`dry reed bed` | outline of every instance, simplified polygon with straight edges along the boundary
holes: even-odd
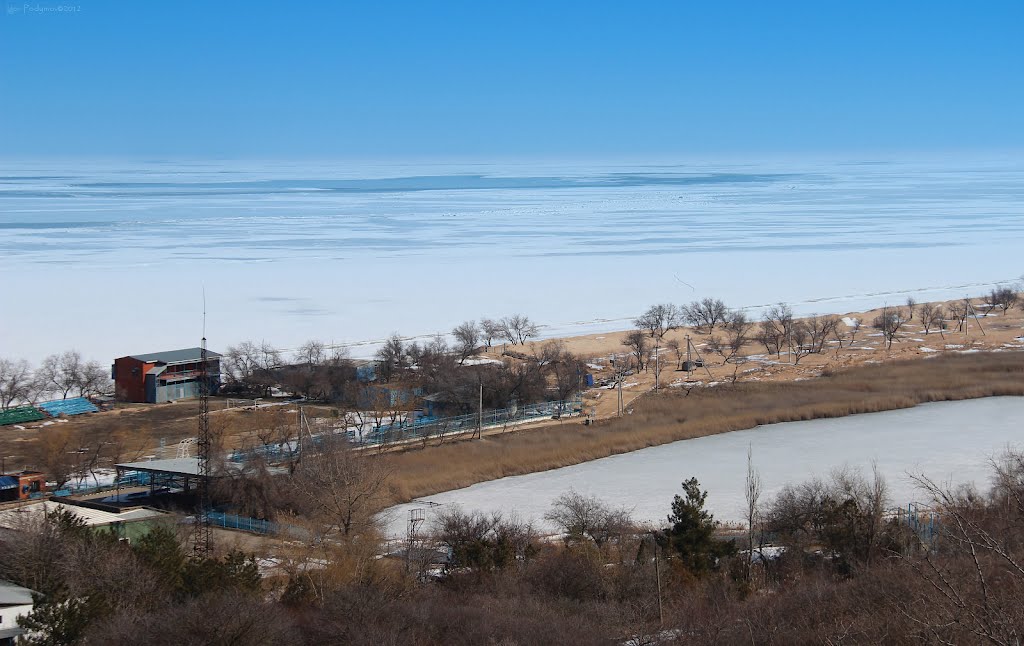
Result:
[[[857,367],[812,381],[779,383],[745,383],[691,391],[669,390],[641,397],[632,406],[632,414],[586,427],[574,420],[555,427],[490,436],[480,439],[381,456],[392,472],[391,497],[394,503],[499,478],[553,469],[665,443],[749,428],[762,424],[836,417],[912,407],[920,403],[997,396],[1024,396],[1024,352],[1001,352],[943,356],[927,360],[909,360]]]

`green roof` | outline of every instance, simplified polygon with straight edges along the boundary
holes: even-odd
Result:
[[[8,409],[5,411],[0,411],[0,426],[41,420],[45,418],[45,415],[31,406],[21,406]]]

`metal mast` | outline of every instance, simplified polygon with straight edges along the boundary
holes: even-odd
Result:
[[[200,407],[197,441],[198,466],[197,473],[197,492],[198,506],[195,517],[193,556],[197,558],[207,558],[210,549],[211,533],[209,514],[211,504],[209,483],[211,446],[209,416],[209,382],[207,341],[205,335],[205,292],[204,294],[203,331],[198,384]]]

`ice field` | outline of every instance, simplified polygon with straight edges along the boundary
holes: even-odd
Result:
[[[625,328],[631,318],[654,302],[679,302],[710,295],[758,313],[762,304],[787,300],[801,313],[839,312],[903,301],[910,292],[919,300],[985,293],[994,282],[1015,279],[1024,271],[1018,254],[1024,245],[1024,159],[943,157],[919,159],[646,160],[374,163],[321,162],[41,160],[0,162],[0,274],[6,290],[0,324],[0,355],[39,361],[44,355],[74,347],[100,362],[133,353],[196,345],[201,332],[202,290],[206,288],[210,347],[217,350],[246,339],[266,340],[285,350],[312,338],[352,345],[354,355],[371,354],[374,342],[395,331],[411,336],[447,331],[463,320],[522,312],[544,325],[547,336]]]
[[[708,493],[707,505],[719,520],[738,521],[745,517],[744,489],[748,446],[763,483],[762,501],[768,501],[787,483],[796,484],[815,476],[827,477],[832,469],[850,467],[870,477],[873,462],[887,481],[891,505],[898,506],[915,501],[928,503],[909,476],[923,474],[940,483],[973,484],[983,492],[989,487],[990,462],[1008,447],[1024,448],[1024,398],[999,397],[926,404],[913,408],[839,418],[774,424],[653,447],[554,470],[500,479],[428,497],[416,502],[391,508],[386,515],[388,536],[405,536],[409,509],[424,508],[428,522],[443,508],[455,504],[466,510],[499,511],[533,522],[545,530],[551,530],[541,518],[556,497],[571,490],[631,509],[636,521],[663,523],[682,481],[695,476]]]

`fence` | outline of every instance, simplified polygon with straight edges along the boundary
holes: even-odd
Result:
[[[122,473],[120,478],[115,481],[114,486],[125,487],[144,486],[150,484],[150,473],[146,472],[126,471]]]
[[[582,414],[583,408],[581,399],[552,401],[489,411],[479,414],[470,414],[443,418],[422,416],[411,420],[402,419],[391,423],[377,424],[366,422],[358,426],[335,429],[333,433],[345,432],[354,444],[375,446],[475,432],[479,425],[484,430],[548,418],[572,417]],[[299,446],[295,441],[291,441],[248,449],[232,451],[229,460],[240,464],[258,456],[270,462],[279,461],[292,457],[298,452]],[[321,442],[326,435],[316,435],[312,440],[314,444]]]
[[[376,428],[358,438],[360,443],[370,445],[388,444],[432,437],[441,437],[451,434],[459,434],[476,430],[478,426],[485,429],[543,419],[577,415],[582,414],[582,402],[578,400],[561,400],[487,411],[482,414],[472,414],[443,418],[419,418],[411,423],[401,422]]]
[[[260,534],[270,534],[279,532],[276,524],[269,521],[218,512],[208,512],[208,517],[211,525],[227,529],[233,529],[252,532]]]
[[[905,524],[914,533],[923,544],[932,550],[936,549],[941,526],[941,517],[932,510],[920,507],[917,503],[910,503],[904,508],[896,508],[895,516],[900,524]]]

